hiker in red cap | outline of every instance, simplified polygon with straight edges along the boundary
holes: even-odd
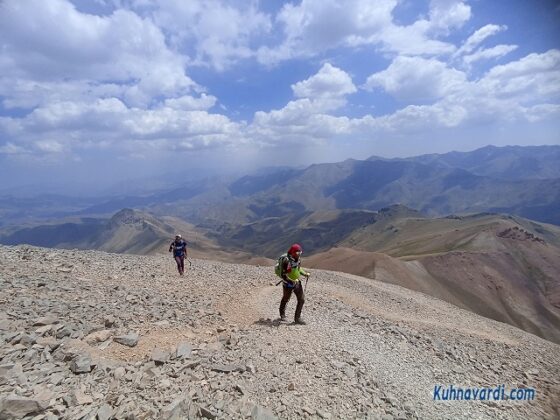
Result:
[[[280,305],[280,317],[282,321],[286,321],[285,309],[287,304],[290,299],[293,291],[297,298],[297,303],[294,321],[297,324],[305,325],[306,324],[301,318],[302,308],[305,302],[304,289],[299,278],[302,275],[308,278],[310,274],[301,267],[301,261],[302,247],[298,244],[293,244],[288,251],[286,255],[282,257],[280,277],[282,277],[283,289],[283,296]]]

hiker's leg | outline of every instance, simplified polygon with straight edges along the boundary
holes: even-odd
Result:
[[[175,262],[176,260],[177,268],[180,275],[181,272],[181,257],[179,256],[175,256]]]
[[[181,263],[180,265],[181,269],[181,273],[184,273],[184,262],[185,258],[186,257],[182,256],[180,258]]]
[[[283,285],[283,296],[281,301],[279,310],[280,312],[280,317],[283,318],[285,317],[285,309],[287,304],[290,299],[292,292],[293,288],[284,287]]]
[[[297,282],[297,283],[294,289],[294,292],[297,298],[297,304],[295,314],[295,321],[297,321],[300,319],[302,310],[305,300],[303,287],[301,283],[302,282]]]

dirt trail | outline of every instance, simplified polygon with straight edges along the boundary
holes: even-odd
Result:
[[[511,345],[520,343],[516,333],[504,333],[492,325],[481,325],[464,322],[458,324],[456,319],[448,316],[449,311],[461,311],[461,309],[435,298],[418,293],[412,296],[409,290],[370,279],[345,273],[316,270],[311,281],[311,288],[306,299],[311,302],[314,294],[320,293],[324,300],[340,299],[352,308],[364,311],[386,321],[397,323],[405,323],[419,329],[442,328],[461,335],[500,342]],[[226,291],[227,299],[221,301],[218,305],[224,312],[230,322],[248,326],[262,319],[275,320],[278,316],[278,307],[282,295],[281,286],[258,286],[250,288],[242,293],[232,293],[232,290]],[[351,285],[345,286],[329,282],[322,282],[321,279],[325,277],[326,272],[358,283],[368,289],[366,293],[356,291],[356,287]],[[293,295],[287,310],[295,304],[297,298]],[[464,318],[473,318],[471,312],[465,311]],[[412,315],[422,313],[421,318]],[[472,329],[468,325],[475,325]]]
[[[227,320],[231,323],[248,326],[253,324],[262,318],[269,318],[272,316],[271,309],[272,302],[279,304],[281,296],[280,286],[260,286],[248,288],[242,291],[231,289],[225,291],[226,297],[218,302],[217,307],[224,313]]]

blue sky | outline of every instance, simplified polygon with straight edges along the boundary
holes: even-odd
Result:
[[[428,0],[267,1],[173,0],[3,0],[0,9],[0,189],[25,184],[91,186],[179,171],[202,173],[251,170],[261,166],[298,165],[379,155],[388,157],[473,149],[489,144],[560,144],[560,5],[554,0]]]

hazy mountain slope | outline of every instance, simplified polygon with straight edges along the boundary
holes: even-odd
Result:
[[[168,189],[143,194],[81,199],[55,196],[31,198],[0,197],[0,220],[4,225],[54,217],[77,216],[106,216],[125,207],[138,208],[159,216],[173,215],[198,225],[214,228],[225,222],[235,224],[247,223],[270,217],[280,217],[307,212],[355,208],[373,210],[397,203],[401,203],[430,215],[487,211],[508,213],[550,223],[560,224],[560,146],[541,146],[537,147],[488,147],[470,152],[454,152],[442,155],[427,155],[404,159],[385,159],[374,157],[364,161],[348,160],[343,162],[312,165],[304,169],[279,168],[262,171],[236,179],[227,178],[190,179],[188,175],[170,176]]]
[[[341,163],[314,165],[295,173],[280,172],[275,176],[269,175],[264,178],[247,176],[229,186],[229,191],[222,190],[219,196],[215,193],[176,204],[172,214],[178,215],[182,212],[202,224],[202,214],[216,222],[245,223],[268,217],[279,217],[303,212],[342,209],[362,209],[375,210],[396,203],[412,207],[432,216],[456,213],[493,211],[510,213],[550,223],[560,223],[560,179],[524,179],[520,180],[502,179],[477,175],[464,169],[447,167],[440,164],[428,164],[404,160],[375,160],[363,161],[349,160]],[[155,212],[161,214],[163,209],[157,208]]]
[[[169,245],[177,233],[182,234],[188,243],[190,257],[234,262],[241,261],[250,264],[269,264],[272,260],[266,258],[259,254],[253,254],[234,249],[224,248],[215,241],[209,238],[206,232],[185,221],[172,216],[158,218],[148,213],[130,209],[123,209],[108,219],[80,218],[70,222],[56,223],[27,227],[13,227],[0,230],[0,242],[7,245],[26,244],[49,247],[87,249],[92,249],[110,252],[145,255],[159,253],[167,253]]]
[[[413,162],[391,161],[364,161],[355,163],[351,175],[339,182],[325,187],[324,194],[335,199],[337,208],[363,208],[375,210],[391,204],[398,203],[417,209],[427,214],[434,215],[457,213],[506,210],[529,217],[538,216],[540,221],[557,222],[560,212],[560,180],[531,180],[517,181],[497,180],[476,175],[461,169],[445,169]]]
[[[211,186],[202,183],[199,185],[186,186],[143,196],[128,196],[115,198],[86,208],[76,214],[109,214],[124,208],[143,208],[156,204],[160,205],[169,202],[175,202],[189,199],[203,193],[208,190]]]
[[[239,226],[226,224],[221,226],[213,237],[220,245],[226,248],[232,248],[242,249],[256,254],[274,258],[286,251],[286,247],[295,242],[301,243],[308,253],[326,249],[337,243],[360,227],[370,223],[377,213],[366,211],[356,211],[350,210],[344,211],[334,210],[310,213],[301,213],[290,216],[263,219],[259,221]]]
[[[269,188],[282,183],[287,182],[301,175],[302,171],[289,168],[282,168],[277,170],[273,170],[267,173],[261,173],[250,176],[245,176],[238,179],[229,186],[229,189],[234,196],[248,196],[269,189]]]
[[[39,193],[34,195],[30,192],[25,196],[19,196],[11,194],[0,196],[0,227],[12,224],[19,224],[39,219],[46,219],[56,217],[62,217],[80,210],[93,204],[97,199],[91,198],[69,197],[61,195],[47,194],[43,194]]]
[[[37,246],[52,247],[61,246],[66,243],[75,245],[78,249],[89,240],[97,235],[104,227],[106,222],[101,219],[89,218],[69,219],[71,220],[58,222],[42,222],[38,225],[28,224],[19,226],[15,225],[0,230],[0,243],[7,245],[29,244]]]
[[[406,159],[417,162],[451,168],[460,168],[479,175],[510,180],[535,179],[549,179],[560,178],[560,146],[507,146],[503,147],[487,146],[470,152],[451,152],[443,154],[433,154],[414,157]],[[372,160],[377,158],[372,156]]]
[[[489,211],[519,215],[523,217],[548,223],[552,223],[556,225],[560,225],[560,179],[542,180],[538,185],[533,186],[533,188],[542,188],[542,194],[537,194],[542,198],[533,199],[534,197],[530,191],[525,196],[527,201],[521,202],[517,204],[510,204],[506,205],[499,203],[489,208]]]
[[[227,186],[215,186],[217,187],[189,199],[179,199],[165,203],[160,203],[149,206],[149,211],[154,214],[160,217],[170,215],[189,220],[191,223],[211,226],[228,221],[232,223],[243,223],[251,219],[252,213],[248,208],[246,199],[233,197]]]
[[[14,228],[6,229],[0,237],[0,242],[7,244],[18,244],[22,243],[52,247],[88,249],[97,249],[111,252],[134,253],[149,253],[154,252],[165,242],[170,241],[173,237],[175,230],[171,225],[163,223],[149,214],[124,208],[109,219],[96,219],[92,218],[72,219],[68,222],[56,223],[27,227],[19,229]]]

